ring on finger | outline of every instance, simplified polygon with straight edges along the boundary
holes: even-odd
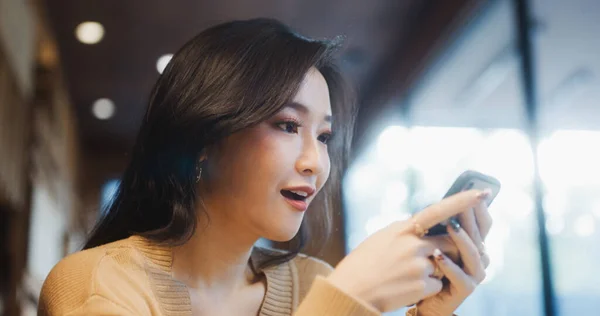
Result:
[[[479,254],[484,268],[486,268],[488,267],[490,263],[490,259],[488,253],[486,252],[486,248],[484,243],[482,242],[480,247],[478,249]]]
[[[433,263],[435,268],[434,269],[433,273],[429,276],[431,277],[440,280],[438,279],[442,279],[444,276],[444,274],[439,267],[439,265],[434,261],[436,260],[432,260]]]
[[[414,229],[415,234],[420,238],[424,237],[428,232],[428,230],[423,228],[415,219],[414,217],[412,218],[411,218]]]
[[[487,255],[485,243],[484,244],[483,240],[478,248],[478,250],[480,257],[483,257]]]
[[[484,270],[485,268],[486,270],[490,263],[490,259],[489,257],[486,252],[486,254],[484,254],[481,258],[481,262],[484,268]]]

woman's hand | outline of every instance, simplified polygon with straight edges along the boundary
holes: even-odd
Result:
[[[381,312],[392,311],[405,306],[413,304],[425,298],[437,295],[442,289],[442,281],[432,276],[436,268],[430,258],[436,249],[443,251],[435,241],[421,238],[425,230],[453,216],[470,210],[479,205],[485,198],[483,191],[471,190],[454,195],[428,207],[409,220],[396,222],[370,236],[353,251],[341,261],[328,278],[331,283],[347,293],[371,305]]]
[[[450,316],[485,278],[485,269],[489,264],[489,258],[485,252],[484,241],[492,225],[492,220],[487,210],[487,203],[483,201],[472,210],[459,214],[459,220],[462,226],[456,221],[448,225],[448,233],[458,249],[463,265],[463,269],[441,252],[435,251],[434,258],[439,268],[450,282],[436,295],[425,299],[417,304],[417,311],[419,316]]]

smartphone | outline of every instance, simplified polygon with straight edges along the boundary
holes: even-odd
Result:
[[[491,189],[491,194],[487,200],[487,205],[489,206],[495,198],[499,192],[501,187],[500,182],[495,178],[491,176],[483,174],[479,172],[471,170],[467,170],[460,175],[454,182],[443,198],[445,198],[460,192],[463,191],[472,189],[483,190],[487,188]],[[446,226],[447,220],[429,229],[427,236],[434,236],[447,234]]]

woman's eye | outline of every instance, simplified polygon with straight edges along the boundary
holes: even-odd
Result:
[[[277,127],[283,131],[287,133],[293,134],[297,134],[299,133],[299,129],[301,126],[301,124],[297,122],[293,121],[284,121],[286,122],[281,122],[276,124]],[[324,144],[328,144],[328,143],[332,137],[332,133],[323,133],[317,137],[318,141],[322,142]]]
[[[287,133],[298,133],[298,129],[299,125],[297,123],[293,122],[283,122],[278,124],[277,125],[277,126]]]
[[[325,144],[327,144],[331,138],[333,136],[329,133],[324,133],[319,136],[318,140]]]

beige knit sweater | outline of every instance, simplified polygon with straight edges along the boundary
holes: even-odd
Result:
[[[172,253],[169,248],[159,246],[142,237],[133,236],[126,239],[76,253],[65,258],[54,267],[45,282],[40,296],[39,315],[142,315],[191,316],[192,312],[189,293],[185,285],[172,278],[171,273]],[[304,316],[381,315],[368,305],[336,288],[324,278],[333,269],[328,264],[310,257],[300,255],[291,261],[262,270],[266,277],[267,290],[259,312],[260,316]],[[414,309],[407,314],[417,313]]]

